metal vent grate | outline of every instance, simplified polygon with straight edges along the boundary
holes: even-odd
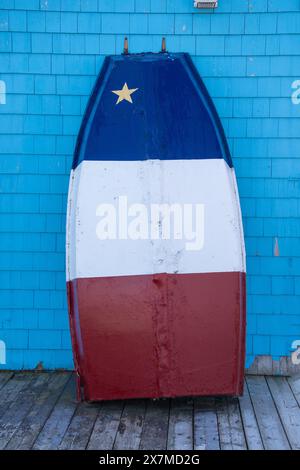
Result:
[[[218,5],[218,0],[209,1],[199,0],[195,0],[194,3],[194,7],[197,8],[201,9],[201,8],[205,9],[203,8],[216,8]]]

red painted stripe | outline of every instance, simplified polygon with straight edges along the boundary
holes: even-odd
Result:
[[[237,395],[242,394],[245,340],[245,273],[230,272],[202,274],[167,274],[77,279],[68,283],[69,301],[75,362],[86,399],[93,400],[146,397],[197,395]]]

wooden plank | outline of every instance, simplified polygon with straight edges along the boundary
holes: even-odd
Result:
[[[135,450],[139,448],[142,430],[145,414],[145,400],[131,400],[126,402],[124,407],[115,441],[113,448],[119,450],[127,450],[125,449]]]
[[[113,446],[119,426],[122,413],[124,406],[124,401],[108,401],[107,402],[103,402],[101,407],[92,432],[88,445],[88,450],[109,450],[113,449]]]
[[[33,446],[33,449],[38,450],[53,450],[58,449],[75,411],[77,406],[75,395],[75,385],[74,374],[68,382],[45,424]]]
[[[76,411],[67,430],[61,443],[58,449],[69,450],[85,450],[88,444],[94,425],[96,419],[101,405],[94,403],[80,403],[76,410]]]
[[[300,376],[294,376],[288,378],[288,382],[291,389],[299,406],[300,406]]]
[[[268,377],[267,380],[272,395],[286,433],[290,444],[293,450],[300,450],[300,408],[292,392],[286,379],[282,377]]]
[[[14,401],[10,405],[6,411],[2,416],[0,420],[0,450],[4,449],[7,444],[17,430],[37,398],[42,388],[48,379],[48,374],[34,374],[34,373],[27,377],[31,376],[32,380],[28,382],[28,386],[21,390],[19,392]]]
[[[247,385],[245,381],[244,388],[244,393],[242,397],[239,397],[239,402],[244,431],[247,443],[248,450],[263,450],[264,448],[254,410],[250,397]]]
[[[70,380],[71,374],[69,373],[49,373],[48,375],[49,379],[35,401],[33,406],[7,445],[5,449],[16,450],[29,450],[33,445],[38,435],[49,416],[53,408],[68,380]]]
[[[169,425],[167,447],[168,450],[193,450],[193,400],[189,398],[176,398],[171,400],[171,404],[169,421]]]
[[[0,389],[14,376],[13,372],[5,371],[0,371]]]
[[[288,450],[290,447],[286,434],[284,430],[272,397],[265,378],[261,376],[248,376],[246,379],[250,396],[252,401],[261,436],[264,446],[266,450]]]
[[[223,450],[246,450],[247,446],[244,434],[238,399],[229,397],[216,398],[218,423],[220,443],[220,448]]]
[[[5,413],[7,409],[10,405],[15,399],[19,392],[23,389],[27,387],[32,379],[32,374],[24,373],[16,373],[10,380],[5,383],[1,390],[0,413],[0,417]]]
[[[216,409],[215,398],[202,397],[200,398],[195,398],[194,403],[194,450],[219,450],[220,448],[217,416]]]
[[[169,421],[169,415],[170,401],[166,399],[161,399],[159,400],[148,400],[147,403],[145,419],[143,427],[140,445],[140,449],[147,450],[165,450],[167,446],[168,429]]]

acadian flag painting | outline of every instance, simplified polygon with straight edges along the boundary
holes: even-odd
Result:
[[[86,400],[199,395],[237,395],[242,393],[245,339],[245,253],[238,192],[231,157],[222,127],[213,104],[202,81],[187,54],[146,53],[107,57],[98,78],[87,108],[78,138],[70,179],[67,221],[67,278],[70,320],[75,364],[78,376],[78,390]]]

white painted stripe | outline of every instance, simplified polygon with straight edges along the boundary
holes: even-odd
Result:
[[[114,161],[84,161],[71,173],[69,193],[67,224],[67,279],[110,276],[136,275],[158,273],[196,273],[245,271],[245,253],[240,208],[234,169],[230,169],[223,159],[212,160],[166,160],[128,161],[124,162]],[[110,203],[116,206],[119,196],[127,196],[128,204],[141,203],[148,207],[152,204],[204,204],[204,246],[200,251],[186,251],[186,239],[154,240],[100,240],[96,234],[96,227],[100,219],[96,214],[97,207],[103,203]]]

